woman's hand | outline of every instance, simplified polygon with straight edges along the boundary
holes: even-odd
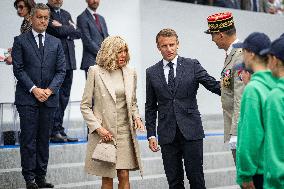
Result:
[[[100,127],[96,129],[96,131],[99,135],[101,137],[102,141],[106,142],[111,141],[113,136],[108,130],[103,127]]]
[[[141,120],[141,118],[136,118],[134,121],[134,128],[140,130],[142,132],[146,131],[145,130],[145,128]]]

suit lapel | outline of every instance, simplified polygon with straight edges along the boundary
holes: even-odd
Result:
[[[36,54],[41,61],[41,57],[38,46],[32,32],[30,30],[28,39],[30,42],[30,43],[34,49],[36,53]]]
[[[44,47],[44,56],[43,60],[45,60],[42,62],[45,62],[46,59],[49,51],[49,46],[51,45],[50,42],[50,35],[49,37],[47,33],[45,36]]]
[[[99,30],[96,24],[96,23],[95,19],[94,19],[92,14],[86,9],[85,12],[89,20],[93,23],[95,28],[96,28],[96,32],[101,35],[103,34],[99,31]]]
[[[125,93],[126,97],[126,101],[129,106],[131,104],[131,100],[133,92],[132,90],[133,88],[133,75],[130,73],[128,68],[127,67],[123,67],[122,70],[124,82]]]
[[[160,78],[161,82],[169,93],[172,94],[171,91],[170,91],[167,83],[166,80],[163,67],[163,61],[160,61],[158,67],[158,74]]]
[[[176,74],[175,83],[175,87],[174,94],[175,94],[179,84],[181,81],[182,76],[184,71],[183,67],[184,67],[182,63],[182,60],[179,56],[177,62]]]
[[[106,87],[108,91],[112,97],[114,101],[115,102],[116,102],[115,87],[116,86],[112,83],[112,79],[111,79],[109,71],[106,70],[101,68],[100,71],[100,76]]]

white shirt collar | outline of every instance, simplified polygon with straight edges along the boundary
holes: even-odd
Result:
[[[32,30],[33,35],[36,39],[37,38],[39,33],[37,32],[33,29]],[[45,31],[41,33],[43,36],[43,38],[45,38],[45,34],[46,32]]]
[[[172,66],[176,67],[177,65],[177,63],[178,55],[171,61],[174,65]],[[168,61],[164,59],[163,60],[163,68],[165,68],[169,62],[170,61]]]
[[[88,7],[87,8],[87,9],[91,14],[93,17],[93,14],[96,12],[94,11]]]
[[[230,46],[226,52],[226,55],[229,55],[231,52],[233,48],[233,44],[240,42],[239,41],[238,37]]]

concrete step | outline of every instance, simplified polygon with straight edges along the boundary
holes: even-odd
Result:
[[[77,143],[53,144],[50,145],[50,154],[49,163],[50,165],[64,162],[73,163],[80,162],[84,162],[85,155],[86,149],[86,142],[79,142]],[[18,147],[14,147],[10,148],[4,148],[0,149],[0,169],[7,169],[20,167],[20,153]],[[209,136],[204,139],[204,153],[211,152],[221,152],[228,151],[227,145],[223,143],[223,136]],[[155,153],[150,150],[148,146],[148,141],[144,140],[139,140],[139,144],[141,153],[141,157],[160,157],[161,155],[160,151]]]
[[[228,167],[228,168],[209,170],[204,170],[206,186],[208,188],[215,188],[219,186],[224,186],[231,187],[227,189],[237,189],[232,182],[235,178],[235,168],[233,167]],[[131,188],[140,189],[163,189],[168,188],[167,182],[165,174],[153,174],[151,175],[147,175],[143,177],[143,179],[139,176],[131,176],[130,178]],[[57,184],[54,188],[67,189],[100,189],[101,182],[100,178],[96,178],[95,180],[90,180],[86,181],[69,183],[65,184]],[[190,188],[188,182],[188,181],[185,174],[185,186],[186,188]],[[114,183],[115,187],[113,188],[117,188],[117,183],[118,183],[117,179],[114,179]],[[219,187],[220,189],[223,187]]]
[[[212,189],[240,189],[240,186],[236,185],[231,185],[233,186],[225,186],[219,187],[209,188]]]
[[[95,177],[88,175],[84,172],[84,165],[83,161],[78,163],[64,163],[49,165],[48,168],[48,172],[47,177],[51,182],[56,184],[67,183],[80,182],[84,181],[97,180],[97,177]],[[209,153],[204,153],[204,169],[208,172],[215,170],[219,170],[220,168],[233,167],[234,165],[230,152],[213,152]],[[12,184],[16,186],[21,186],[23,181],[21,173],[21,168],[14,168],[10,169],[4,169],[0,170],[0,188],[7,187],[6,184]],[[156,174],[154,175],[164,174],[164,171],[161,157],[150,157],[146,158],[142,158],[143,168],[144,175],[146,176]],[[140,173],[137,171],[133,172],[132,171],[130,175],[139,177]]]

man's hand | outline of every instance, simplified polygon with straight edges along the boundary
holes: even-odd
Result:
[[[48,88],[43,90],[45,91],[43,92],[47,95],[48,99],[52,93],[52,91]]]
[[[145,128],[140,118],[136,118],[134,122],[134,128],[140,130],[142,132],[146,131],[145,130]]]
[[[52,26],[57,27],[61,27],[62,25],[60,22],[56,20],[52,20]]]
[[[149,148],[154,152],[156,152],[160,150],[158,146],[157,139],[156,138],[152,138],[150,139],[149,140]]]
[[[96,131],[104,142],[111,141],[113,136],[108,130],[103,127],[100,127],[96,129]]]
[[[35,95],[36,99],[40,101],[40,102],[44,102],[45,101],[48,99],[48,95],[45,95],[47,94],[43,91],[45,90],[37,87],[35,87],[32,91],[33,94]]]
[[[249,181],[251,182],[243,182],[242,185],[242,189],[255,189],[255,187],[253,181]]]

